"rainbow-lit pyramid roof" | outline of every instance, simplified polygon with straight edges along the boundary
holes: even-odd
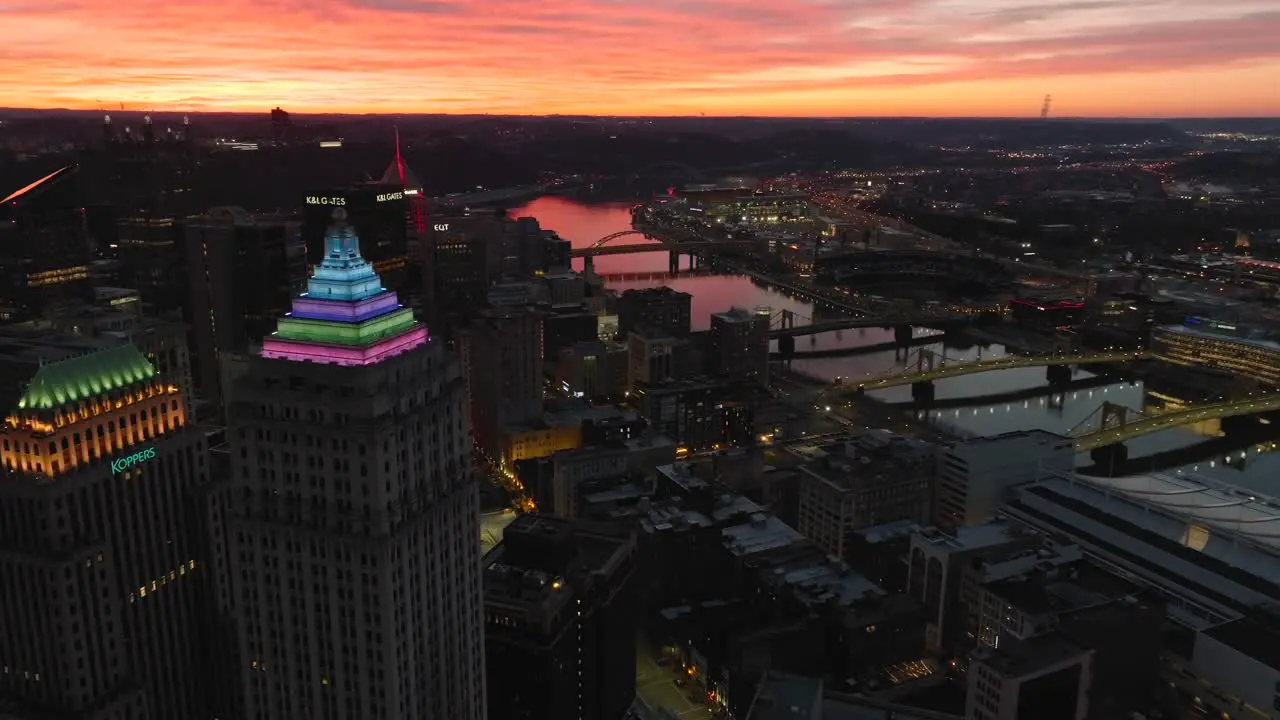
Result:
[[[309,279],[307,291],[293,301],[292,312],[279,320],[276,332],[264,339],[262,357],[345,365],[369,365],[423,344],[428,340],[427,328],[414,319],[412,311],[399,305],[397,294],[384,288],[379,277],[360,253],[358,236],[346,221],[346,212],[337,208],[325,237],[325,257]]]

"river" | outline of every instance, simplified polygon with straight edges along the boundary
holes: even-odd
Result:
[[[1106,382],[1081,369],[1074,372],[1073,387],[1056,395],[1049,394],[1044,368],[1002,370],[935,382],[935,403],[946,408],[914,412],[926,414],[931,423],[965,434],[988,435],[1033,428],[1066,434],[1097,411],[1104,401],[1144,410],[1163,405],[1169,399],[1150,393],[1141,382]],[[1191,452],[1186,465],[1167,467],[1170,452],[1209,442],[1218,429],[1216,424],[1205,427],[1172,429],[1128,441],[1129,469],[1150,461],[1165,472],[1196,473],[1263,493],[1280,494],[1280,455],[1221,441],[1209,444],[1203,453]],[[776,312],[786,309],[797,315],[796,324],[806,324],[816,311],[811,303],[740,276],[700,275],[667,277],[643,281],[609,281],[609,287],[619,290],[664,285],[691,294],[693,330],[707,329],[711,314],[734,307],[770,307]],[[576,247],[585,247],[614,232],[630,229],[632,203],[585,204],[566,197],[546,196],[511,210],[510,215],[536,217],[544,229],[554,230]],[[857,355],[793,361],[793,368],[827,380],[873,376],[913,362],[917,348],[906,350],[886,350]],[[894,341],[893,331],[881,327],[828,333],[797,339],[796,351],[864,346]],[[597,256],[594,270],[604,276],[622,273],[664,273],[668,268],[668,253]],[[928,350],[955,360],[1004,356],[1004,346],[940,343],[922,346]],[[874,398],[910,409],[911,389],[905,386],[872,392]],[[1036,396],[1007,401],[1009,395],[1030,394],[1033,388],[1045,388]],[[614,241],[631,244],[646,241],[636,235]],[[1078,462],[1082,467],[1092,461],[1083,453]],[[916,329],[918,338],[933,331]]]

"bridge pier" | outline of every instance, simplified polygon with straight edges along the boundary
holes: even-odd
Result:
[[[1073,376],[1071,366],[1067,365],[1050,365],[1046,367],[1046,378],[1051,386],[1059,386],[1069,384]]]
[[[1126,462],[1128,458],[1127,446],[1122,442],[1109,445],[1097,447],[1090,451],[1090,457],[1096,466],[1104,468],[1112,469],[1118,464],[1122,464]]]
[[[1224,434],[1228,436],[1247,432],[1257,426],[1257,420],[1255,416],[1249,415],[1239,415],[1237,416],[1225,417],[1220,420],[1221,428]]]
[[[588,255],[582,259],[584,259],[584,274],[589,275],[594,274],[594,256]]]
[[[913,338],[913,334],[911,326],[907,325],[899,325],[894,327],[894,338],[896,343],[907,345]]]
[[[680,255],[678,251],[672,250],[669,254],[669,270],[671,273],[675,273],[679,271],[679,261]]]
[[[931,403],[935,398],[935,387],[932,381],[925,381],[912,383],[912,398],[918,404],[922,404]]]
[[[789,356],[795,354],[795,337],[790,335],[785,335],[778,338],[778,352],[784,356]]]

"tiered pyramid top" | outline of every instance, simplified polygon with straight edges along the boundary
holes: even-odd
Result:
[[[399,305],[397,294],[384,288],[375,270],[361,255],[356,231],[346,222],[346,211],[337,208],[325,238],[325,256],[309,280],[307,291],[293,301],[292,312],[279,320],[276,332],[264,340],[262,357],[345,365],[369,365],[423,344],[427,341],[427,329],[414,319],[412,311]]]

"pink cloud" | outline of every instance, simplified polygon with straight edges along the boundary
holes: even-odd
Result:
[[[1195,5],[1177,0],[819,0],[695,0],[670,4],[641,0],[259,0],[108,1],[64,0],[48,5],[0,0],[0,62],[13,71],[0,76],[0,105],[96,107],[98,101],[176,109],[212,108],[262,110],[280,103],[296,111],[468,112],[637,114],[698,111],[785,115],[894,112],[1002,114],[1004,99],[1034,85],[1046,92],[1086,87],[1093,77],[1127,78],[1124,92],[1110,103],[1116,114],[1143,113],[1144,76],[1218,69],[1216,96],[1236,113],[1280,114],[1280,93],[1260,92],[1250,68],[1280,65],[1280,13],[1269,11],[1271,0],[1227,0]],[[959,82],[977,90],[947,100],[947,88]],[[1164,96],[1146,104],[1177,112]]]

